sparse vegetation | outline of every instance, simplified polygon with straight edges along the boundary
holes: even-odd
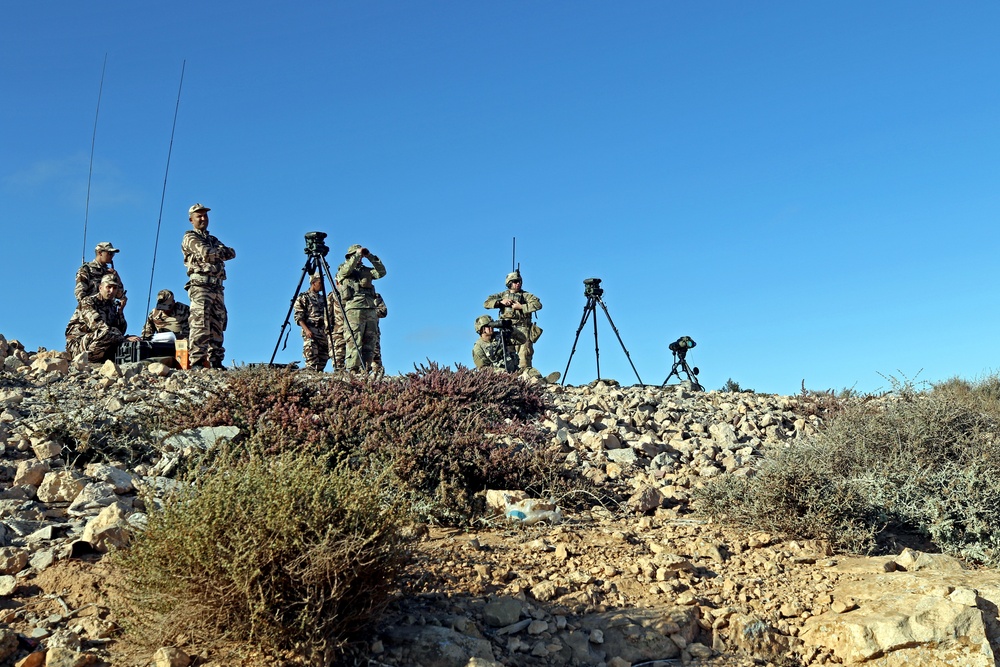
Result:
[[[358,474],[294,452],[283,452],[272,457],[220,455],[189,491],[149,515],[149,524],[128,549],[115,553],[113,561],[123,578],[118,613],[131,640],[151,648],[171,643],[179,634],[202,646],[236,641],[272,653],[289,651],[312,664],[330,664],[347,639],[371,621],[389,599],[403,554],[396,527],[399,510],[385,492],[385,480]]]
[[[988,564],[1000,564],[1000,384],[999,378],[991,377],[976,383],[953,380],[926,391],[917,391],[911,383],[900,384],[887,397],[849,399],[826,429],[814,437],[767,453],[751,477],[727,477],[701,491],[698,505],[711,515],[757,529],[782,532],[796,537],[828,539],[843,550],[865,553],[876,551],[894,535],[916,533],[931,541],[943,551]]]
[[[731,378],[729,378],[720,389],[721,392],[736,393],[754,393],[754,389],[743,389],[740,384]]]
[[[404,376],[377,381],[363,379],[311,381],[296,373],[265,368],[248,369],[233,374],[226,394],[213,397],[187,415],[185,426],[234,424],[248,434],[250,447],[272,454],[288,451],[307,453],[333,463],[346,462],[356,469],[389,470],[399,488],[410,496],[410,504],[424,515],[450,522],[461,522],[482,511],[477,493],[487,488],[520,488],[541,493],[560,481],[541,446],[546,436],[529,420],[544,409],[540,388],[510,374],[474,371],[463,367],[454,370],[432,363]]]

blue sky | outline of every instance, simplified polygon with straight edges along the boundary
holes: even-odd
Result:
[[[381,327],[387,369],[404,372],[423,360],[470,363],[474,319],[510,269],[512,236],[527,288],[543,301],[535,363],[544,373],[564,370],[584,308],[583,278],[602,277],[605,302],[644,382],[660,384],[670,368],[669,342],[688,334],[699,343],[688,357],[709,389],[731,379],[761,392],[795,393],[800,389],[886,389],[888,376],[935,380],[979,377],[997,368],[996,225],[1000,168],[1000,5],[994,2],[468,2],[248,2],[227,6],[181,1],[169,3],[103,2],[4,3],[0,34],[0,189],[4,258],[10,288],[0,293],[0,332],[30,347],[64,348],[63,330],[73,310],[73,277],[81,259],[90,149],[103,59],[107,64],[96,139],[86,250],[107,239],[123,250],[115,262],[129,289],[128,320],[136,332],[143,322],[164,173],[182,63],[186,64],[152,290],[171,288],[184,299],[180,243],[192,202],[212,207],[210,230],[239,254],[228,266],[228,361],[267,361],[305,261],[303,233],[327,231],[333,269],[349,244],[363,243],[384,260],[389,275],[377,284],[390,310]],[[630,383],[636,379],[602,311],[598,313],[602,376]],[[593,331],[587,323],[567,378],[577,385],[595,378]],[[301,359],[300,339],[294,330],[278,361]]]

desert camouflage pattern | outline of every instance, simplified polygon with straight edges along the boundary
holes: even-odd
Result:
[[[182,250],[187,273],[192,283],[211,284],[219,284],[226,279],[225,262],[236,257],[236,251],[224,245],[215,236],[203,231],[187,230],[182,240]]]
[[[381,339],[380,322],[378,321],[388,316],[387,307],[381,295],[376,292],[376,307],[375,309],[377,317],[375,325],[375,333],[376,335],[374,344],[372,366],[376,369],[383,370],[380,339]]]
[[[225,262],[236,257],[236,251],[224,245],[214,236],[204,231],[188,230],[182,239],[182,250],[189,280],[185,288],[188,292],[190,303],[189,326],[189,357],[191,366],[221,366],[225,356],[223,341],[228,319],[224,301]]]
[[[336,297],[331,290],[328,296],[329,309],[332,315],[333,325],[331,336],[331,340],[333,348],[332,353],[335,370],[341,370],[345,369],[346,349],[344,319],[343,311],[337,302]]]
[[[505,334],[508,338],[506,361],[499,332],[494,332],[493,339],[489,341],[479,338],[474,345],[472,352],[473,362],[476,368],[492,367],[510,372],[518,371],[519,364],[519,357],[516,348],[528,340],[517,328]]]
[[[361,257],[352,253],[338,268],[336,279],[344,305],[346,320],[355,334],[353,339],[345,328],[344,335],[346,349],[345,368],[354,371],[361,370],[363,361],[365,367],[371,369],[373,363],[377,333],[378,318],[376,301],[377,293],[372,285],[373,281],[385,277],[386,269],[381,260],[374,253],[367,256],[373,267],[367,267],[361,263]],[[354,339],[361,345],[359,350]]]
[[[119,300],[124,294],[124,288],[119,273],[110,265],[94,260],[81,265],[76,274],[75,297],[79,308],[84,298],[97,294],[100,283],[104,275],[110,274],[115,276],[120,284],[114,295]]]
[[[311,338],[307,337],[305,331],[302,331],[304,361],[307,368],[320,372],[324,371],[326,364],[330,357],[330,349],[327,328],[327,310],[322,293],[310,291],[306,291],[297,296],[293,306],[294,320],[297,325],[305,325],[312,334]]]
[[[141,333],[142,339],[150,339],[155,333],[172,332],[179,339],[185,339],[189,338],[190,322],[190,307],[186,304],[175,302],[170,310],[154,309],[149,313]]]
[[[66,344],[66,351],[74,356],[82,352],[87,352],[89,362],[102,362],[112,358],[119,343],[124,340],[127,323],[121,311],[113,298],[105,300],[99,294],[85,297],[80,306],[74,312],[65,330]]]
[[[519,360],[519,368],[524,369],[531,367],[533,358],[533,344],[529,337],[532,314],[542,308],[540,300],[533,294],[520,290],[515,292],[508,289],[503,292],[489,296],[484,303],[484,309],[500,309],[500,318],[511,320],[516,330],[524,336],[524,342],[516,345],[517,353]],[[501,302],[508,299],[523,305],[523,310],[516,310],[511,307],[503,306]]]

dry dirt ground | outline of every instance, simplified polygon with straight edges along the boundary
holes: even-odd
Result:
[[[699,623],[697,638],[711,646],[713,633],[720,635],[713,656],[685,661],[701,665],[786,664],[777,654],[762,658],[721,638],[728,618],[737,613],[757,614],[794,642],[801,620],[828,607],[833,600],[830,593],[843,574],[837,572],[824,544],[783,542],[763,534],[746,534],[713,526],[696,517],[663,509],[653,516],[614,516],[599,511],[569,516],[562,525],[509,526],[501,518],[479,530],[424,528],[414,543],[411,564],[401,575],[402,590],[376,629],[345,659],[356,664],[404,665],[411,656],[392,642],[393,628],[453,624],[456,618],[489,636],[491,630],[482,618],[486,602],[504,596],[523,601],[525,617],[564,620],[572,628],[575,620],[610,612],[628,613],[645,610],[682,609]],[[10,628],[28,634],[44,618],[53,617],[54,624],[105,623],[110,629],[117,621],[108,611],[108,597],[114,575],[103,560],[95,556],[58,562],[29,581],[1,605]],[[274,659],[231,652],[237,647],[188,645],[184,636],[175,641],[203,664],[275,664]],[[558,654],[538,657],[509,637],[494,644],[504,665],[559,665]],[[137,649],[109,637],[104,651],[105,663],[127,667],[150,664],[150,651]],[[811,651],[806,660],[822,665],[825,656]],[[680,655],[658,664],[682,664]]]

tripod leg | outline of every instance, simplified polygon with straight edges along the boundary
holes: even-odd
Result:
[[[600,371],[599,349],[598,338],[598,325],[597,321],[596,312],[593,318],[593,323],[595,346],[595,356],[597,376],[597,380],[601,380]]]
[[[600,304],[623,350],[639,382],[640,386],[645,386],[642,381],[632,361],[629,353],[623,342],[606,306],[601,298],[597,296],[597,300]]]
[[[576,333],[570,355],[566,367],[562,376],[562,385],[564,386],[566,382],[571,361],[575,352],[578,340],[589,316],[593,311],[593,305],[592,301],[589,297],[586,305],[585,305],[581,321]]]
[[[303,268],[301,276],[293,294],[286,316],[280,330],[278,338],[270,359],[269,364],[273,364],[278,350],[281,344],[281,340],[284,335],[286,327],[288,327],[296,299],[301,290],[301,288],[306,276],[310,272],[312,265],[312,259],[310,256]]]

